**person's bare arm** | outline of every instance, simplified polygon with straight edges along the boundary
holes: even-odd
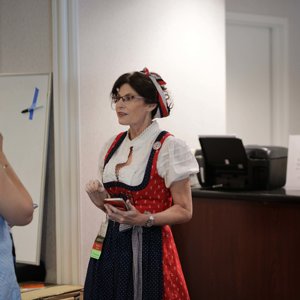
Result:
[[[31,222],[33,215],[33,203],[31,197],[19,178],[8,161],[3,151],[3,138],[0,132],[0,213],[6,220],[11,226],[16,225],[23,226],[21,225],[26,225]]]
[[[189,177],[188,178],[172,183],[170,190],[172,195],[173,201],[173,205],[168,209],[159,213],[155,214],[155,225],[161,225],[170,224],[168,225],[184,223],[189,221],[192,217],[193,210],[192,207],[192,196]]]

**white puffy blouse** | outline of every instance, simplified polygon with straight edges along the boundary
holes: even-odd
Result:
[[[141,134],[132,140],[130,140],[127,133],[125,138],[106,166],[103,173],[104,157],[116,136],[109,139],[102,149],[100,155],[99,165],[100,177],[103,182],[116,181],[115,167],[117,164],[124,163],[128,160],[130,149],[132,146],[132,159],[130,164],[120,168],[118,173],[119,181],[132,186],[138,185],[142,182],[151,150],[154,142],[158,135],[161,131],[157,122],[158,121],[153,121]],[[167,188],[169,188],[173,182],[187,178],[193,174],[198,173],[199,169],[198,164],[193,154],[190,149],[184,141],[173,136],[169,136],[164,142],[162,146],[158,157],[157,166],[158,173],[164,180]]]

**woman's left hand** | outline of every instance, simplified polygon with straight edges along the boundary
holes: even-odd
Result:
[[[117,208],[111,205],[107,204],[104,205],[106,209],[108,215],[110,219],[117,222],[121,224],[125,224],[135,226],[135,225],[140,226],[144,225],[145,223],[146,218],[145,214],[140,213],[130,202],[128,199],[126,202],[128,209],[127,211],[124,211]]]

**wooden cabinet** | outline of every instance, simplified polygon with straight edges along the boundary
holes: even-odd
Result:
[[[285,195],[274,198],[270,196],[251,195],[250,199],[245,199],[244,195],[221,193],[221,194],[193,191],[193,218],[189,223],[173,226],[173,231],[183,269],[192,300],[274,300],[287,300],[300,299],[300,197],[292,197],[293,201]]]

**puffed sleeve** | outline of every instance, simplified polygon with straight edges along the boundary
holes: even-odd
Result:
[[[183,140],[170,136],[164,142],[160,151],[157,163],[158,174],[164,178],[166,186],[169,188],[173,182],[181,180],[187,178],[193,174],[199,173],[199,167],[197,162],[191,150],[188,146]]]

